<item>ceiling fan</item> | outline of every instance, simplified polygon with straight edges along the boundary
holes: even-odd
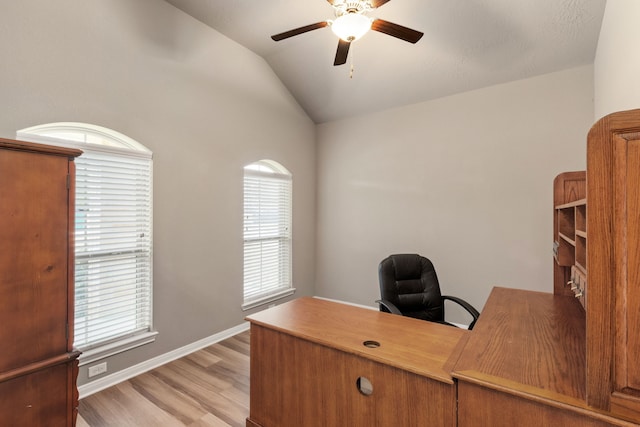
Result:
[[[380,19],[367,17],[367,13],[385,4],[391,0],[326,0],[333,6],[336,19],[323,21],[294,29],[271,36],[274,41],[279,41],[314,30],[330,26],[333,32],[340,38],[333,66],[345,64],[347,59],[351,42],[357,40],[370,30],[377,31],[414,44],[422,37],[424,33]]]

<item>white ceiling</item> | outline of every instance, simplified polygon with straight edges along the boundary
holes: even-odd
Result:
[[[424,32],[424,37],[414,45],[378,32],[371,32],[352,44],[347,65],[333,66],[338,39],[328,27],[313,31],[278,42],[273,42],[269,36],[298,27],[334,18],[332,6],[325,0],[165,0],[263,57],[315,123],[319,123],[423,101],[506,82],[592,63],[594,57],[606,0],[392,0],[374,11],[369,15]],[[354,67],[353,78],[349,77],[351,61]]]

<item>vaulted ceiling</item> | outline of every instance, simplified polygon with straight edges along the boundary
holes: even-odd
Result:
[[[271,35],[309,24],[335,18],[331,4],[326,0],[165,0],[168,2],[263,57],[314,122],[320,123],[442,97],[479,88],[593,63],[606,0],[391,0],[369,15],[424,32],[423,38],[415,45],[378,32],[370,32],[360,39],[352,43],[347,64],[339,66],[333,66],[338,40],[329,27],[316,30],[278,42],[271,40]]]

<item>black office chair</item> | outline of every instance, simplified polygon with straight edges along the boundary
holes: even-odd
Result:
[[[379,279],[381,299],[377,301],[381,311],[449,325],[456,326],[445,321],[445,300],[453,301],[463,307],[473,318],[468,328],[472,329],[479,317],[479,312],[467,302],[457,297],[442,295],[434,266],[429,259],[416,254],[395,254],[388,257],[379,264]]]

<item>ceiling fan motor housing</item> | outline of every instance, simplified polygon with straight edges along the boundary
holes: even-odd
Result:
[[[298,35],[329,26],[334,33],[340,38],[333,65],[342,65],[346,62],[351,42],[357,40],[370,30],[376,31],[414,44],[422,37],[424,33],[382,19],[368,17],[367,13],[389,2],[391,0],[327,0],[334,9],[336,19],[322,21],[270,36],[275,41],[280,41]]]
[[[345,0],[336,0],[333,4],[335,11],[336,16],[341,16],[345,14],[354,13],[361,14],[369,11],[373,9],[368,1],[357,0],[353,1]]]

